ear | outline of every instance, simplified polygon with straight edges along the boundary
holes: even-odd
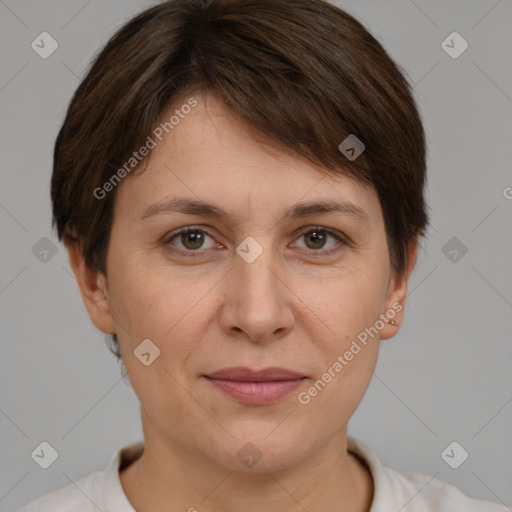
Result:
[[[106,278],[103,273],[90,269],[86,263],[78,240],[71,240],[66,243],[70,264],[80,290],[82,299],[87,309],[92,322],[98,329],[107,334],[112,334],[116,333],[115,323],[110,313],[110,307],[108,299]]]
[[[415,266],[417,257],[418,237],[409,243],[407,253],[408,256],[406,269],[402,275],[393,275],[390,283],[388,295],[386,302],[386,309],[383,313],[389,319],[380,333],[380,339],[388,339],[394,336],[398,331],[403,321],[405,305],[408,289],[408,283],[411,273]],[[389,320],[394,320],[397,325],[393,325]],[[394,311],[395,315],[391,317]]]

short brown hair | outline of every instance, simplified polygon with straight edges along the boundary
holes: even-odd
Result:
[[[60,240],[80,239],[87,265],[104,273],[115,191],[98,200],[94,194],[130,157],[135,149],[142,146],[177,94],[196,89],[214,92],[226,106],[251,125],[291,150],[335,175],[344,174],[374,188],[381,203],[393,270],[404,273],[407,261],[407,245],[415,238],[424,234],[428,221],[423,191],[426,178],[426,147],[424,130],[411,88],[400,69],[375,38],[351,15],[323,0],[169,0],[139,13],[119,29],[96,57],[73,97],[55,144],[51,191],[54,223]],[[364,152],[355,159],[348,158],[338,147],[351,134],[365,144]]]

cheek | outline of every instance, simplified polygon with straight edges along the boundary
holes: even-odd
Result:
[[[378,355],[379,337],[371,328],[379,318],[386,297],[387,281],[383,272],[365,272],[356,267],[324,282],[319,289],[318,282],[313,286],[304,284],[297,294],[301,297],[309,297],[308,301],[304,300],[307,306],[309,320],[306,322],[309,327],[308,337],[314,341],[314,360],[320,362],[316,378],[322,381],[311,392],[319,409],[331,407],[341,413],[355,410],[369,384]]]
[[[208,316],[206,296],[215,283],[210,279],[187,279],[175,272],[170,272],[169,268],[144,265],[135,259],[122,261],[113,269],[110,275],[111,294],[109,298],[109,305],[119,328],[119,340],[132,351],[145,339],[151,339],[161,351],[160,356],[164,361],[169,360],[174,367],[185,362],[188,355],[201,339],[208,323]]]
[[[387,273],[375,271],[368,272],[360,268],[353,267],[329,276],[325,279],[312,281],[302,280],[294,285],[294,290],[304,304],[304,310],[319,329],[323,328],[326,335],[325,347],[327,354],[330,350],[340,350],[368,326],[373,325],[378,318],[385,303],[387,288]]]
[[[373,276],[362,277],[354,272],[352,280],[346,277],[335,282],[330,281],[325,288],[325,294],[312,296],[309,306],[320,320],[316,320],[316,328],[310,321],[311,330],[308,337],[315,342],[311,359],[317,362],[317,371],[309,387],[301,397],[299,403],[311,412],[310,421],[320,429],[336,431],[340,423],[346,423],[358,406],[368,387],[377,361],[379,345],[379,336],[371,335],[365,330],[374,325],[380,314],[385,294],[385,286]]]
[[[133,262],[126,261],[111,272],[112,312],[119,326],[118,338],[123,354],[123,358],[134,391],[145,408],[157,422],[170,429],[178,428],[174,411],[186,409],[191,398],[180,383],[184,383],[193,377],[194,366],[190,362],[204,336],[204,331],[209,326],[204,304],[200,299],[212,287],[212,283],[193,283],[183,286],[183,279],[176,275],[171,276],[162,268],[140,268]],[[134,353],[142,342],[148,339],[158,347],[159,353],[154,359],[155,349],[149,344],[150,358],[154,360],[147,366],[142,363]],[[167,390],[167,392],[155,394],[154,389]]]

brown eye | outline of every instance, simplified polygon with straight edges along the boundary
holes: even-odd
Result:
[[[188,227],[172,235],[165,243],[166,246],[170,247],[177,252],[189,256],[199,256],[208,249],[213,248],[216,244],[214,239],[206,232],[198,228]],[[205,246],[208,237],[211,239],[210,246]]]
[[[304,240],[304,245],[298,243],[297,247],[304,249],[308,249],[312,252],[318,252],[320,255],[333,253],[339,251],[345,244],[345,239],[342,235],[325,228],[319,227],[314,227],[302,232],[298,239],[299,240]],[[329,239],[334,240],[334,243],[329,243]]]
[[[180,240],[184,247],[191,250],[199,249],[204,242],[204,234],[199,231],[191,231],[184,233],[180,234]]]
[[[306,244],[308,248],[315,249],[322,249],[326,241],[328,234],[326,237],[326,232],[322,230],[314,230],[307,232],[304,236],[305,236]]]

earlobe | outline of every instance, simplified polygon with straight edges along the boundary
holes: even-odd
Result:
[[[416,263],[417,255],[418,239],[417,237],[409,243],[407,257],[407,265],[404,273],[393,277],[390,284],[390,288],[386,304],[386,310],[384,314],[388,320],[380,333],[380,339],[388,339],[394,336],[398,331],[403,321],[405,305],[408,291],[408,281]]]
[[[104,274],[88,267],[86,263],[79,242],[76,240],[66,242],[70,264],[79,288],[82,299],[87,309],[92,322],[98,329],[107,334],[112,334],[116,333],[115,323],[110,313],[110,306],[106,286],[106,280]]]

